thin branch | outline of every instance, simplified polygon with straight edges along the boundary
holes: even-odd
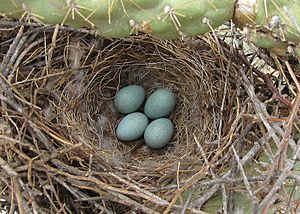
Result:
[[[298,91],[297,94],[296,98],[293,104],[293,107],[290,113],[286,131],[281,142],[280,147],[279,154],[276,160],[275,169],[280,171],[284,166],[284,161],[286,157],[286,153],[288,146],[290,135],[292,131],[294,119],[296,117],[300,104],[300,91]]]
[[[243,178],[237,178],[224,177],[220,178],[217,178],[213,180],[199,182],[194,185],[193,186],[194,189],[199,189],[208,188],[214,185],[219,184],[225,183],[226,184],[232,184],[237,185],[243,183]],[[154,188],[149,191],[151,192],[156,192],[168,190],[176,189],[179,187],[176,185],[169,185],[167,186],[160,187],[158,188]],[[267,177],[267,175],[262,175],[258,176],[248,177],[248,181],[251,182],[255,182],[264,181]],[[274,175],[273,174],[272,179],[274,179],[278,178],[278,175]],[[299,178],[300,180],[300,176],[299,174]]]
[[[240,159],[234,147],[232,145],[231,148],[234,154],[236,160],[240,169],[241,175],[243,179],[245,186],[249,194],[253,204],[254,207],[255,203],[257,203],[257,199],[253,193],[251,189],[251,188],[250,184],[243,167],[240,161]]]
[[[193,188],[190,192],[188,197],[182,209],[180,214],[185,214],[190,203],[194,192],[194,190]]]
[[[275,196],[277,192],[281,189],[284,182],[287,177],[288,174],[293,167],[295,165],[290,161],[286,161],[286,166],[279,177],[278,178],[275,183],[271,190],[270,189],[267,195],[260,203],[258,207],[258,211],[264,210],[267,207],[269,207],[269,205],[272,200]]]
[[[280,141],[278,137],[276,136],[275,131],[271,126],[267,119],[266,120],[266,116],[269,116],[267,112],[265,107],[257,97],[255,93],[253,85],[247,77],[244,72],[245,68],[244,69],[240,69],[240,73],[244,81],[243,82],[244,87],[248,94],[254,106],[256,111],[262,122],[267,129],[270,133],[273,139],[278,146],[280,143]]]
[[[243,63],[247,68],[252,70],[259,76],[263,79],[269,88],[272,92],[274,96],[274,98],[279,100],[287,106],[291,108],[292,108],[292,103],[280,94],[278,90],[275,87],[270,79],[266,74],[262,72],[258,69],[252,66],[251,65],[247,59],[243,56],[239,54],[235,51],[234,55],[231,57],[236,61],[243,62]],[[223,41],[220,40],[221,44],[228,49],[229,49],[229,45]]]
[[[4,169],[7,174],[11,176],[17,176],[18,174],[15,170],[10,167],[5,160],[0,157],[0,165],[2,168],[3,169]]]
[[[3,27],[14,27],[14,28],[23,26],[28,27],[32,27],[36,29],[38,27],[43,27],[42,29],[45,31],[51,31],[57,26],[48,24],[43,24],[36,22],[27,22],[13,21],[9,21],[1,20],[0,22],[0,26]],[[60,24],[59,29],[60,30],[65,31],[82,33],[84,34],[97,35],[99,34],[97,30],[92,30],[81,28],[74,28],[66,26],[61,26]]]

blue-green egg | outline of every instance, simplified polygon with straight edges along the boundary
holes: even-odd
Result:
[[[130,113],[135,111],[142,105],[145,98],[145,91],[143,87],[139,85],[129,85],[131,86],[127,86],[118,91],[114,99],[114,105],[118,112],[125,114]]]
[[[147,117],[142,113],[138,112],[134,112],[127,115],[120,121],[116,129],[116,134],[118,138],[119,139],[123,141],[132,141],[137,139],[143,136],[145,130],[148,125],[149,122]]]
[[[144,139],[149,148],[156,149],[160,149],[164,147],[171,141],[174,131],[174,127],[172,123],[169,119],[165,118],[160,118],[151,122],[147,127],[144,133]]]
[[[165,117],[169,115],[174,109],[176,104],[176,101],[174,93],[171,90],[167,89],[159,89],[154,92],[154,93],[150,95],[145,104],[144,111],[147,116],[151,119],[155,119]]]

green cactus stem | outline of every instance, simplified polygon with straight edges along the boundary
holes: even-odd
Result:
[[[83,0],[15,0],[1,0],[0,12],[8,16],[18,18],[23,17],[29,17],[43,23],[52,24],[64,24],[75,27],[89,27],[96,28],[101,35],[112,38],[126,37],[137,32],[144,32],[152,34],[163,39],[170,39],[177,38],[181,36],[197,36],[209,31],[213,28],[217,27],[226,21],[232,18],[234,10],[234,0],[171,0]]]
[[[101,35],[111,38],[118,38],[125,37],[140,32],[148,33],[162,39],[173,39],[188,36],[198,36],[207,32],[232,19],[241,29],[248,28],[251,41],[261,47],[266,48],[280,55],[287,53],[290,45],[294,46],[294,52],[299,54],[300,32],[300,0],[208,0],[1,0],[0,13],[10,17],[28,19],[47,24],[65,24],[76,28],[85,27],[96,29]]]
[[[284,53],[288,51],[287,48],[291,44],[296,47],[299,45],[300,39],[300,0],[274,0],[270,1],[262,0],[237,0],[234,18],[234,22],[241,28],[247,27],[250,31],[250,39],[256,44],[261,47],[266,48],[279,55],[284,55]],[[296,56],[299,51],[297,47],[295,50]]]
[[[245,0],[237,1],[234,19],[236,24],[241,27],[248,26],[252,28],[256,28],[263,27],[273,33],[274,36],[280,38],[284,41],[288,41],[296,43],[299,43],[300,39],[300,0],[272,0],[274,1],[256,0],[251,1]]]

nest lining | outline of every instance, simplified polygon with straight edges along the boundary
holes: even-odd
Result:
[[[66,98],[71,101],[72,107],[67,107],[71,111],[66,111],[64,116],[68,116],[65,122],[71,136],[81,136],[83,145],[90,147],[98,155],[104,155],[107,162],[122,169],[131,168],[136,165],[140,167],[142,163],[151,161],[156,163],[157,167],[163,164],[170,163],[182,158],[198,160],[202,158],[195,151],[196,145],[192,136],[196,136],[200,143],[213,141],[218,137],[221,102],[225,93],[223,89],[224,81],[221,77],[226,71],[216,65],[216,61],[203,57],[211,52],[207,44],[203,43],[204,50],[198,53],[182,46],[179,48],[171,43],[161,44],[157,41],[152,41],[148,39],[135,42],[129,41],[119,41],[112,49],[101,52],[101,59],[92,63],[97,65],[91,70],[83,69],[73,72],[73,75],[83,77],[66,84],[67,97],[77,89],[76,99]],[[148,96],[154,89],[165,87],[169,88],[177,95],[177,104],[175,112],[171,115],[176,131],[171,143],[165,148],[158,151],[151,150],[146,147],[143,139],[133,142],[124,143],[117,140],[115,134],[115,127],[122,116],[115,111],[112,102],[114,96],[119,89],[130,84],[141,84],[145,89]],[[156,170],[153,164],[146,171]],[[146,170],[142,166],[139,170]],[[143,164],[146,169],[148,164]]]

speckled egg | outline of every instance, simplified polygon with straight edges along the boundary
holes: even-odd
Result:
[[[151,122],[147,127],[144,133],[144,137],[145,141],[149,148],[154,149],[160,149],[164,147],[169,143],[172,138],[174,131],[174,127],[172,123],[169,119],[165,118],[160,118]]]
[[[118,91],[114,99],[114,105],[118,112],[125,114],[130,113],[135,111],[142,105],[145,98],[145,91],[143,87],[139,85],[129,85],[131,86],[127,86]]]
[[[132,141],[137,139],[143,136],[145,130],[149,122],[147,117],[142,113],[138,112],[134,112],[127,115],[120,121],[118,125],[116,131],[117,138],[123,141]]]
[[[175,100],[175,96],[171,90],[167,89],[159,89],[154,92],[154,93],[150,95],[145,104],[144,111],[147,116],[151,119],[155,119],[168,116],[173,110],[174,110],[176,101]]]

